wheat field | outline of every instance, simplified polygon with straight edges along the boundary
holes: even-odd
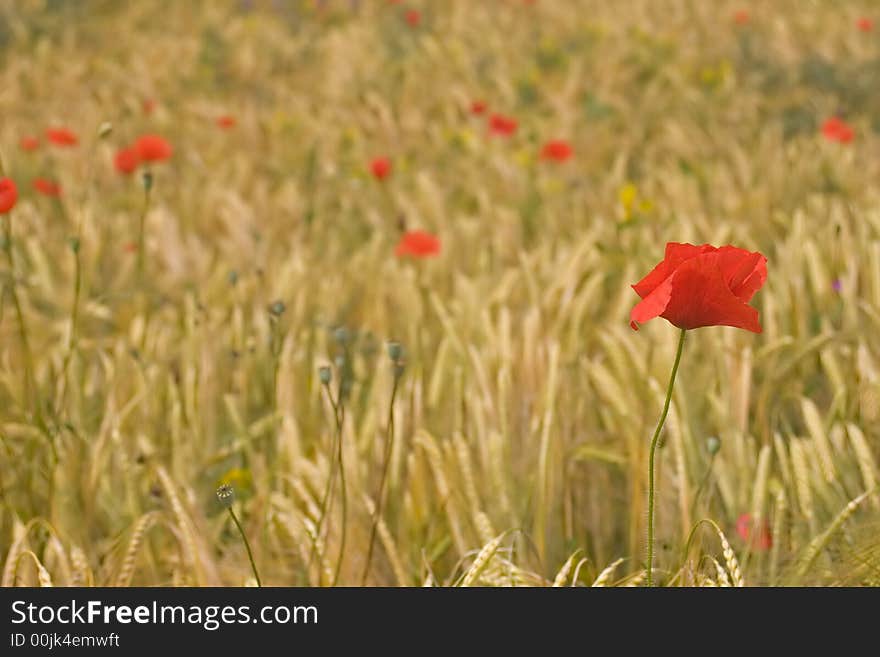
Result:
[[[263,585],[504,586],[644,585],[648,451],[675,351],[677,329],[660,319],[631,331],[628,312],[639,299],[630,287],[658,262],[668,241],[738,245],[768,256],[768,282],[755,298],[763,334],[716,326],[690,331],[657,459],[656,583],[673,586],[880,585],[880,65],[880,32],[858,22],[880,8],[867,1],[469,0],[213,2],[2,0],[0,4],[0,150],[4,174],[18,183],[19,201],[2,219],[0,353],[0,584],[13,585],[254,585],[246,547],[214,491],[228,484]],[[174,147],[171,158],[150,168],[151,183],[114,170],[114,154],[142,134],[159,134]],[[435,258],[401,257],[394,252],[403,230],[427,230],[443,245]],[[855,132],[847,144],[823,137],[823,121],[842,116]],[[77,145],[61,148],[42,137],[54,125],[76,132]],[[574,153],[562,162],[542,156],[542,144],[563,139]],[[492,113],[516,119],[514,134],[492,134]],[[39,176],[59,183],[59,195],[39,194],[31,185]],[[369,164],[381,156],[391,172],[377,177]],[[26,134],[39,137],[34,151],[19,145]]]

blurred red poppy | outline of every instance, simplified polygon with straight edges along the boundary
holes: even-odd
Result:
[[[853,141],[854,137],[854,131],[852,127],[840,118],[835,116],[830,118],[825,121],[822,127],[822,132],[827,140],[841,143],[849,143]]]
[[[129,253],[136,253],[138,249],[137,243],[133,242],[128,242],[123,245],[124,252]]]
[[[33,181],[33,188],[41,194],[50,197],[61,197],[61,188],[59,184],[53,181],[43,178],[38,178]]]
[[[21,149],[25,151],[33,151],[39,148],[40,142],[38,138],[33,136],[25,136],[21,138],[19,144]]]
[[[733,20],[738,25],[744,25],[750,23],[750,17],[749,13],[745,10],[739,10],[734,13]]]
[[[435,256],[439,254],[441,250],[441,244],[439,239],[435,236],[429,233],[422,231],[409,231],[403,234],[396,248],[395,252],[397,256],[409,256],[417,258],[423,258]]]
[[[150,98],[142,100],[142,108],[145,114],[150,115],[155,110],[156,104],[155,100]]]
[[[405,14],[405,19],[408,24],[412,27],[416,27],[420,24],[421,20],[421,15],[419,11],[415,10],[408,10]]]
[[[568,142],[561,140],[553,140],[546,143],[541,150],[541,159],[563,162],[569,159],[573,154],[573,150],[571,146]]]
[[[137,149],[133,147],[119,149],[114,157],[114,166],[117,171],[124,174],[130,174],[134,172],[140,163],[140,157]]]
[[[370,164],[370,169],[373,176],[379,180],[383,180],[389,176],[391,172],[392,166],[390,159],[386,157],[377,157],[372,160]]]
[[[150,134],[144,135],[137,139],[134,146],[140,160],[144,162],[157,162],[166,160],[171,157],[173,150],[169,142],[157,135]]]
[[[224,115],[216,118],[216,123],[220,128],[229,129],[235,127],[237,123],[235,117],[228,115]]]
[[[476,115],[480,115],[484,113],[487,108],[487,104],[483,101],[474,101],[471,105],[471,113]]]
[[[736,530],[739,536],[748,544],[751,549],[756,550],[765,551],[771,548],[773,544],[769,523],[765,520],[761,521],[756,528],[757,530],[756,535],[752,537],[752,533],[754,522],[750,513],[744,513],[739,516],[736,525]]]
[[[489,119],[489,126],[491,133],[502,136],[511,136],[516,132],[518,124],[515,119],[497,113],[491,115]]]
[[[9,212],[15,205],[18,197],[17,188],[13,180],[5,177],[0,179],[0,214]]]
[[[762,331],[756,309],[747,304],[763,285],[767,278],[766,258],[758,252],[750,252],[730,245],[717,248],[708,244],[696,245],[670,242],[666,246],[664,259],[645,277],[632,287],[642,299],[631,311],[631,327],[638,331],[638,324],[660,316],[679,328],[686,329],[720,325],[741,328],[757,333]]]
[[[46,130],[46,138],[53,144],[64,147],[73,146],[78,143],[78,138],[75,133],[66,128],[50,128]]]

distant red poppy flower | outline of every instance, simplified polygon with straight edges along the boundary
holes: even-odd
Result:
[[[395,252],[397,256],[409,256],[417,258],[423,258],[435,256],[439,254],[441,250],[441,244],[439,239],[435,236],[429,233],[422,231],[409,231],[403,234],[396,248]]]
[[[734,13],[733,18],[735,24],[740,25],[744,25],[750,23],[750,17],[749,13],[745,10],[739,10]]]
[[[483,101],[473,101],[471,105],[471,113],[475,115],[480,115],[484,113],[487,108],[487,104]]]
[[[66,128],[50,128],[46,130],[46,138],[53,144],[64,147],[75,146],[78,142],[78,138],[75,133]]]
[[[852,127],[840,118],[835,116],[830,118],[825,121],[822,127],[822,132],[827,140],[841,143],[849,143],[853,141],[854,137],[854,131]]]
[[[858,19],[856,24],[858,29],[863,32],[870,32],[873,30],[874,24],[873,20],[867,17],[863,17]]]
[[[573,154],[573,150],[571,146],[568,142],[561,140],[553,140],[546,143],[541,150],[541,159],[563,162],[571,158]]]
[[[61,186],[56,182],[43,178],[38,178],[33,181],[33,188],[41,194],[50,197],[61,197]]]
[[[756,535],[752,537],[752,531],[754,523],[751,514],[747,513],[743,513],[739,517],[736,524],[736,530],[739,536],[748,544],[751,549],[764,551],[769,549],[773,546],[772,536],[768,521],[762,520],[758,525]]]
[[[128,242],[123,245],[123,250],[127,253],[133,253],[137,252],[138,248],[137,243],[133,242]]]
[[[502,136],[511,136],[516,132],[518,124],[515,119],[497,113],[491,115],[489,119],[489,125],[490,131],[494,134]]]
[[[408,10],[405,14],[405,19],[408,24],[412,27],[416,27],[420,24],[421,20],[421,15],[419,11],[415,10]]]
[[[134,147],[140,160],[146,162],[157,162],[166,160],[171,157],[173,150],[169,142],[157,135],[151,134],[140,136],[135,142]]]
[[[229,129],[235,127],[237,123],[235,117],[228,115],[224,115],[216,118],[216,123],[220,128]]]
[[[730,246],[715,247],[707,244],[697,246],[690,244],[669,242],[666,246],[664,260],[632,288],[642,299],[631,311],[631,327],[638,331],[638,324],[660,316],[679,328],[686,329],[720,325],[737,327],[757,333],[762,333],[757,310],[747,304],[753,295],[762,287],[767,278],[766,259],[762,254]]]
[[[25,151],[33,151],[39,148],[40,142],[38,138],[33,136],[25,136],[21,138],[19,144],[20,148]]]
[[[372,160],[370,164],[370,169],[373,176],[379,180],[383,180],[389,176],[392,169],[392,165],[390,159],[386,157],[377,157]]]
[[[114,166],[117,171],[124,174],[130,174],[134,172],[140,163],[140,159],[138,151],[135,147],[129,147],[118,150],[114,157]]]
[[[15,206],[18,197],[17,188],[13,180],[9,178],[5,177],[0,179],[0,214],[7,213]]]
[[[156,105],[156,100],[149,98],[147,98],[142,101],[142,108],[144,113],[148,115],[152,114],[155,109]]]

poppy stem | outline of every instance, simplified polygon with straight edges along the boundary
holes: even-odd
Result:
[[[316,556],[325,519],[330,508],[330,497],[335,479],[337,460],[336,455],[338,450],[341,454],[341,448],[337,450],[337,441],[341,441],[341,422],[340,417],[341,397],[338,401],[334,399],[329,383],[322,383],[333,412],[336,429],[334,437],[331,443],[331,460],[325,489],[322,496],[318,519],[316,525],[308,562],[306,566],[307,577],[311,570],[311,566]],[[323,585],[323,566],[324,556],[323,551],[318,560],[318,586]]]
[[[331,586],[335,587],[338,581],[345,553],[345,549],[347,530],[347,491],[343,458],[343,426],[345,415],[345,408],[341,401],[341,391],[338,397],[340,399],[339,410],[337,417],[337,457],[338,463],[337,467],[340,479],[341,525],[341,532],[339,552]]]
[[[387,478],[394,439],[394,406],[399,385],[400,376],[395,362],[395,371],[388,413],[386,440],[381,476],[371,528],[367,554],[361,582],[362,587],[366,585],[374,549],[376,534],[381,517]]]
[[[138,262],[138,270],[139,282],[143,284],[145,265],[145,224],[147,215],[149,211],[152,183],[152,174],[148,171],[144,173],[144,201],[139,220]]]
[[[229,506],[228,509],[230,515],[244,543],[255,579],[258,587],[262,587],[261,580],[255,564],[251,548],[245,533],[238,519],[231,506]]]
[[[654,532],[655,477],[655,453],[661,431],[664,425],[670,405],[676,375],[679,367],[685,339],[686,329],[681,329],[677,350],[667,390],[662,412],[651,442],[649,456],[648,518],[647,559],[647,586],[652,588],[653,582]]]
[[[25,404],[29,406],[33,400],[35,404],[35,409],[38,419],[41,415],[40,403],[36,398],[36,387],[33,361],[29,343],[27,326],[22,306],[17,289],[13,249],[12,220],[11,213],[7,215],[5,224],[4,247],[6,254],[9,271],[9,288],[17,318],[19,327],[19,335],[23,354],[25,381]]]

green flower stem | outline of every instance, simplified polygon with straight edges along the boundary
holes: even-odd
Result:
[[[381,475],[375,508],[371,528],[367,554],[361,582],[362,587],[366,585],[370,567],[378,525],[381,519],[386,483],[391,457],[394,438],[394,406],[399,385],[400,375],[395,371],[388,415],[386,441]]]
[[[11,213],[6,216],[5,229],[5,240],[4,249],[8,263],[10,280],[9,287],[19,326],[19,334],[24,362],[25,388],[25,405],[35,404],[35,410],[37,417],[41,417],[40,403],[36,398],[34,369],[31,351],[29,343],[27,327],[22,305],[18,294],[15,276],[15,264],[13,252],[12,219]]]
[[[261,580],[257,570],[249,543],[244,531],[238,519],[231,506],[230,505],[227,509],[243,540],[258,587],[262,587]]]
[[[339,413],[337,419],[337,450],[338,470],[340,478],[340,495],[342,519],[341,524],[341,532],[339,553],[335,570],[331,586],[336,586],[340,573],[345,553],[345,549],[347,530],[347,491],[343,458],[343,427],[345,415],[345,409],[340,400],[339,409]]]
[[[139,281],[142,284],[144,280],[145,264],[145,223],[150,207],[152,181],[151,178],[149,183],[145,183],[144,188],[144,201],[139,219],[139,232],[137,268]],[[151,175],[148,171],[145,176]]]
[[[317,548],[325,519],[328,513],[330,497],[335,479],[336,466],[338,462],[337,453],[341,453],[341,447],[337,448],[337,441],[341,441],[341,422],[340,418],[341,408],[341,397],[338,404],[334,397],[328,383],[322,383],[333,412],[336,430],[331,446],[331,462],[325,489],[322,497],[317,524],[315,529],[309,559],[305,569],[307,577],[317,552]],[[319,585],[323,585],[323,553],[318,564],[318,579]]]
[[[686,329],[681,329],[677,350],[666,394],[665,401],[662,412],[651,442],[649,457],[648,517],[647,564],[647,587],[653,587],[654,530],[654,510],[655,486],[654,473],[655,453],[661,431],[664,425],[670,405],[676,375],[679,367],[685,339]]]

